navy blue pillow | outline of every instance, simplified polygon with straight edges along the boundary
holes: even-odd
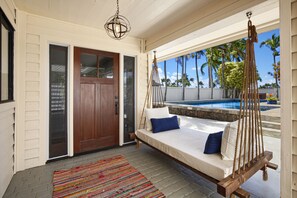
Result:
[[[223,131],[219,132],[210,134],[209,135],[208,137],[205,145],[204,154],[209,154],[220,153],[221,151],[221,144]]]
[[[177,116],[172,116],[174,117],[162,118],[157,119],[155,118],[151,118],[152,128],[153,133],[157,133],[159,132],[171,130],[175,129],[179,129],[180,128],[178,124],[178,120]]]

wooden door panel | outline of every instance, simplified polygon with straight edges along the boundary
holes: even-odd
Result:
[[[80,109],[81,113],[80,120],[80,129],[81,139],[82,141],[92,139],[96,138],[95,137],[95,94],[94,96],[95,90],[95,84],[80,84],[81,88],[80,91],[81,95],[80,102]]]
[[[101,85],[100,96],[101,94],[100,109],[101,109],[100,113],[100,117],[98,118],[100,121],[101,125],[100,129],[101,133],[100,132],[100,137],[105,137],[110,136],[114,137],[114,134],[110,132],[115,130],[114,118],[115,116],[115,101],[113,91],[113,85],[107,85],[109,84],[105,85]]]
[[[114,144],[114,136],[113,138],[109,137],[104,137],[106,138],[94,139],[83,141],[80,144],[80,152],[84,152],[98,149],[107,147],[115,145]]]
[[[118,100],[119,66],[119,54],[75,47],[74,50],[74,150],[75,154],[112,146],[118,145],[119,137],[119,116],[115,111],[115,101]],[[93,59],[89,61],[86,56],[83,56],[83,62],[81,62],[81,54],[87,54],[97,55],[97,63],[95,64]],[[100,75],[100,71],[109,72],[105,75]],[[94,70],[97,66],[97,75],[93,74]],[[106,69],[104,70],[105,67],[112,68],[112,72]],[[87,67],[92,64],[92,68]],[[109,62],[101,62],[104,60]],[[88,75],[90,71],[92,75]],[[110,75],[111,72],[114,75]]]

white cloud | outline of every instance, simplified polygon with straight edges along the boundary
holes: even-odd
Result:
[[[164,78],[164,74],[161,68],[158,68],[158,71],[160,80]]]

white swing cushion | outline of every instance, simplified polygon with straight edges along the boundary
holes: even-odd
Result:
[[[146,130],[148,131],[152,131],[151,117],[152,118],[163,118],[170,117],[169,112],[169,111],[168,107],[163,107],[161,108],[157,108],[145,109],[146,121]]]
[[[223,160],[232,160],[234,159],[234,155],[236,140],[237,126],[235,126],[235,122],[232,122],[227,124],[224,130],[222,138],[221,151],[222,156]]]
[[[233,160],[234,158],[235,153],[235,149],[237,134],[238,121],[236,121],[227,124],[224,130],[222,138],[221,149],[222,159],[225,160]]]
[[[227,124],[225,128],[223,133],[221,147],[221,151],[222,159],[225,160],[234,160],[235,150],[235,149],[237,134],[238,123],[239,121],[238,120]],[[243,143],[241,150],[242,150],[241,153],[240,157],[243,157],[246,153],[246,159],[248,154],[249,145],[247,143],[246,145],[245,154],[244,152],[244,145]],[[243,122],[247,122],[247,125],[243,126],[243,132],[245,128],[245,127],[249,127],[248,122],[249,124],[249,118],[246,119],[248,120],[241,120],[241,124],[243,124]],[[237,156],[236,158],[239,158],[239,149],[238,147]],[[241,137],[239,134],[239,141]],[[243,139],[242,141],[244,141],[244,136]],[[251,148],[253,146],[251,145],[250,145]]]

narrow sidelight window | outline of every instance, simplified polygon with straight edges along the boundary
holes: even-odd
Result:
[[[50,45],[50,66],[49,70],[50,74],[50,81],[49,96],[50,96],[49,105],[49,158],[53,158],[67,155],[68,151],[67,140],[67,87],[68,59],[68,48],[66,47],[54,45]]]
[[[14,30],[12,26],[2,10],[0,8],[0,19],[1,23],[0,30],[0,39],[1,43],[0,54],[0,86],[0,103],[2,103],[6,102],[13,101],[13,48]]]
[[[135,131],[135,57],[125,56],[124,57],[124,79],[123,77],[124,83],[124,133],[124,143],[130,142],[131,140],[129,134]]]

